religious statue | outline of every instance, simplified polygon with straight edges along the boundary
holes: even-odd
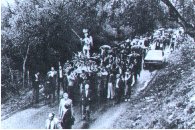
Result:
[[[81,38],[79,39],[83,42],[84,42],[83,50],[83,54],[86,56],[88,57],[86,58],[90,58],[90,47],[93,46],[93,40],[92,36],[88,36],[88,29],[83,29],[83,32],[85,37],[83,39]]]

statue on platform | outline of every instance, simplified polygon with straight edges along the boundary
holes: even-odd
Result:
[[[83,50],[83,54],[86,56],[88,57],[86,58],[90,58],[90,47],[93,46],[93,40],[92,36],[88,36],[88,29],[83,29],[83,32],[85,37],[83,39],[81,38],[79,39],[83,42],[84,42]]]

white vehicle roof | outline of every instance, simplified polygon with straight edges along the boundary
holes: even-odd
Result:
[[[152,50],[148,51],[148,52],[144,60],[163,60],[163,57],[162,50]]]

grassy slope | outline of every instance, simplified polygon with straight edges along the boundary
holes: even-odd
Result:
[[[167,66],[159,71],[156,76],[149,85],[139,96],[138,100],[129,105],[129,108],[127,109],[125,114],[120,117],[118,121],[114,124],[113,128],[195,128],[195,101],[190,101],[195,98],[195,47],[194,43],[186,44],[179,50],[174,51],[169,57]]]

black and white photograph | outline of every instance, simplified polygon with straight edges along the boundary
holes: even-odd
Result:
[[[195,0],[1,0],[1,116],[0,128],[3,129],[195,129]]]

